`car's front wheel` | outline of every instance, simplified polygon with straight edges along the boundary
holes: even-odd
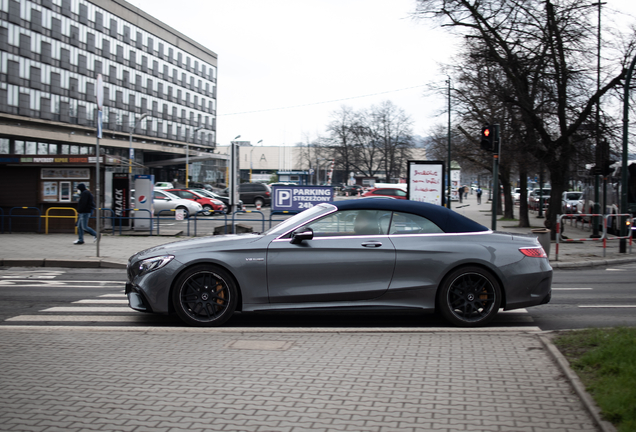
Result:
[[[233,278],[224,270],[216,267],[205,265],[198,265],[187,270],[176,281],[172,295],[173,305],[178,316],[187,324],[195,326],[218,326],[226,322],[231,316],[236,308],[238,292]]]
[[[202,214],[205,216],[210,216],[214,214],[214,210],[212,206],[205,204],[207,205],[203,205],[203,210]]]
[[[257,207],[263,207],[264,205],[264,200],[261,198],[256,198],[254,201],[254,205]]]
[[[468,327],[482,326],[491,321],[497,313],[501,304],[501,289],[497,280],[487,271],[479,267],[463,267],[449,274],[442,285],[438,298],[438,307],[443,317],[457,326]]]

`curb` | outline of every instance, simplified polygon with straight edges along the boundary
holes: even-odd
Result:
[[[550,262],[550,265],[554,268],[562,268],[560,269],[575,268],[589,267],[604,266],[629,263],[636,262],[636,257],[631,258],[619,258],[605,259],[584,261],[574,262],[562,262],[558,261]]]
[[[602,432],[617,432],[616,428],[610,423],[602,419],[600,410],[591,396],[586,390],[585,387],[575,372],[571,369],[568,361],[552,342],[551,337],[555,334],[546,332],[542,334],[537,335],[539,339],[548,351],[572,386],[575,392],[592,418],[594,422]]]
[[[0,267],[47,267],[70,268],[99,268],[122,269],[127,269],[127,263],[99,259],[89,260],[74,260],[52,259],[0,259]]]

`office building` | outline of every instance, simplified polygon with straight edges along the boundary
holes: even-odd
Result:
[[[104,208],[109,206],[109,186],[113,173],[153,174],[157,180],[185,182],[186,150],[189,150],[190,171],[197,174],[190,180],[211,183],[224,182],[228,157],[215,154],[217,54],[123,0],[0,0],[0,206],[5,214],[14,206],[33,207],[44,213],[48,207],[72,204],[75,187],[81,181],[96,190],[96,149],[99,143],[101,158],[100,186]],[[103,90],[101,139],[97,137],[99,107],[97,94]]]

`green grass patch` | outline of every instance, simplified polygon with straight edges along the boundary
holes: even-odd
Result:
[[[577,373],[589,393],[595,400],[601,411],[603,418],[613,424],[619,432],[636,431],[636,328],[619,328],[591,329],[563,333],[554,338],[553,342],[568,360],[573,371]]]

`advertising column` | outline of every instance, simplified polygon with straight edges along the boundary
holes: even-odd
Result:
[[[440,161],[408,161],[408,199],[410,200],[429,203],[439,205],[444,205],[444,192],[445,188],[444,181],[444,162]]]
[[[154,214],[154,207],[153,203],[154,195],[154,175],[135,175],[134,177],[135,181],[134,208],[142,211],[135,211],[134,218],[134,230],[150,230],[151,224],[151,220]]]

